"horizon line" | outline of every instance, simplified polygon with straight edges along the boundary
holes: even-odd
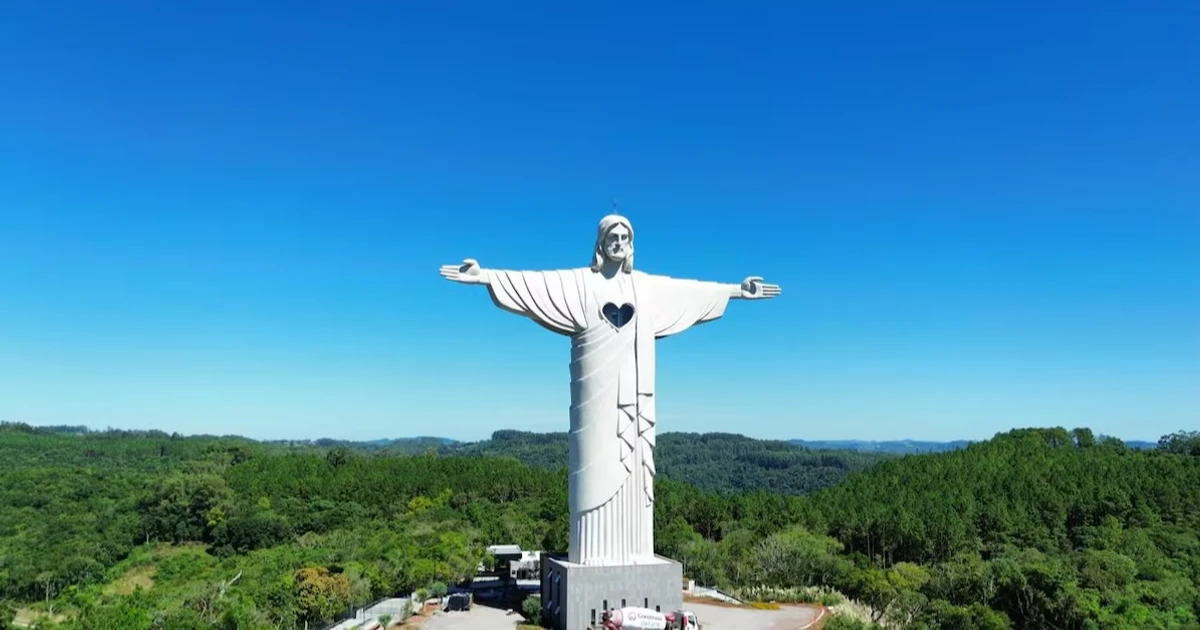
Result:
[[[462,439],[433,435],[416,435],[393,437],[381,437],[365,439],[354,439],[325,436],[313,438],[256,438],[238,434],[194,433],[182,433],[160,429],[132,429],[109,426],[101,429],[85,424],[56,423],[52,424],[37,424],[19,421],[0,420],[0,425],[23,425],[37,429],[60,428],[82,428],[88,433],[124,432],[133,433],[149,433],[156,432],[188,438],[193,437],[235,438],[258,442],[316,442],[324,440],[357,444],[363,444],[384,441],[415,440],[423,439],[448,441],[463,444],[475,443],[491,440],[495,433],[503,431],[542,435],[569,432],[565,431],[542,431],[508,428],[495,429],[485,437],[474,439]],[[1024,429],[1063,429],[1069,431],[1080,427],[1069,428],[1060,426],[1016,426],[1003,431],[998,431],[991,436],[977,439],[967,438],[937,439],[903,438],[886,439],[848,438],[811,439],[805,438],[764,438],[737,432],[723,431],[696,432],[692,431],[665,431],[660,434],[729,435],[767,442],[788,442],[833,443],[840,442],[949,444],[958,442],[971,443],[987,441],[1001,434]],[[1115,437],[1123,442],[1157,443],[1162,436],[1153,439],[1127,438],[1100,433],[1094,433],[1095,438]]]

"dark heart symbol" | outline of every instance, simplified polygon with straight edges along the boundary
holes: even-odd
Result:
[[[602,313],[613,325],[619,329],[631,320],[634,314],[634,309],[633,305],[627,303],[619,307],[612,303],[606,303],[602,308]]]

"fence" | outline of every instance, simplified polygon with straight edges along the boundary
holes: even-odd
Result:
[[[393,620],[402,620],[407,605],[410,613],[421,609],[421,602],[416,599],[416,592],[408,597],[400,598],[387,598],[379,600],[371,604],[355,610],[352,617],[345,619],[327,627],[321,630],[352,630],[375,620],[384,615],[390,615]]]

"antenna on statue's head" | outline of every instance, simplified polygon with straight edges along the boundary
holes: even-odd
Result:
[[[612,213],[614,214],[618,214],[617,209],[618,211],[618,203],[616,199],[615,198],[612,202]]]

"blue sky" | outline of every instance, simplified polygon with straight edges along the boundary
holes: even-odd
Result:
[[[758,274],[785,287],[773,303],[733,303],[724,318],[661,343],[658,406],[663,431],[731,431],[769,438],[980,439],[1017,426],[1084,426],[1132,440],[1200,426],[1200,5],[1193,3],[864,3],[824,8],[793,3],[690,3],[665,9],[611,2],[585,9],[560,4],[420,2],[301,3],[15,2],[0,12],[0,420],[283,438],[437,435],[476,440],[499,428],[566,429],[568,341],[493,307],[483,288],[447,284],[435,268],[468,257],[503,268],[564,268],[587,263],[596,223],[616,198],[637,229],[638,266],[648,272],[730,282]]]

